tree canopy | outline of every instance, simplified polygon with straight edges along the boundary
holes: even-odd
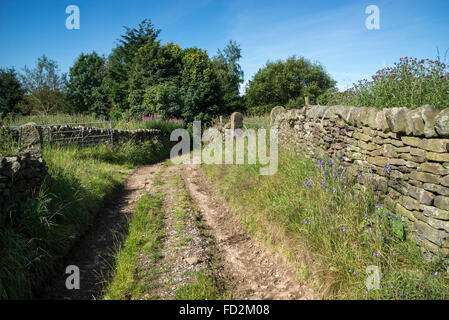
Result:
[[[110,108],[110,103],[106,93],[104,80],[106,73],[106,59],[93,52],[94,53],[86,54],[82,53],[70,69],[69,74],[69,81],[67,85],[67,89],[68,99],[71,106],[71,112],[80,113],[87,113],[99,116],[107,116]]]
[[[301,107],[304,103],[304,96],[309,96],[312,104],[317,97],[335,84],[320,64],[311,62],[305,58],[293,56],[284,61],[268,62],[247,85],[245,96],[240,95],[240,88],[244,80],[244,73],[239,63],[243,53],[239,44],[231,40],[211,58],[206,51],[195,47],[182,49],[178,44],[170,42],[163,44],[158,38],[161,30],[156,28],[149,19],[145,19],[135,28],[125,27],[125,31],[108,57],[101,56],[96,53],[81,53],[69,71],[67,80],[64,75],[60,75],[55,61],[48,59],[45,55],[39,58],[35,67],[31,69],[25,67],[23,73],[16,76],[14,69],[0,69],[0,116],[4,117],[8,113],[36,113],[47,114],[55,112],[64,112],[88,114],[109,118],[138,118],[150,114],[157,114],[165,118],[181,118],[188,122],[195,120],[210,121],[214,116],[230,114],[235,111],[266,112],[272,107],[279,104],[288,107]]]
[[[14,69],[13,68],[5,69],[1,68],[0,71],[0,118],[4,117],[10,113],[20,113],[19,104],[23,99],[24,91]]]
[[[56,112],[68,112],[65,91],[65,86],[64,77],[60,75],[57,63],[44,55],[39,57],[35,67],[31,69],[27,67],[24,68],[24,73],[20,75],[21,81],[25,91],[23,111],[26,113],[36,113],[46,115]]]
[[[256,110],[266,112],[276,105],[282,105],[288,107],[300,107],[304,105],[304,97],[309,96],[311,103],[315,102],[317,97],[329,88],[333,87],[335,83],[320,64],[311,62],[303,57],[293,56],[284,61],[282,59],[275,62],[267,62],[266,66],[259,70],[251,81],[247,84],[246,91],[246,101],[249,111]]]
[[[242,56],[240,46],[234,41],[230,40],[229,42],[223,50],[218,49],[217,55],[212,60],[214,68],[221,85],[223,103],[224,105],[224,111],[229,114],[242,108],[243,102],[239,92],[240,86],[244,80],[244,74],[242,69],[238,62]]]

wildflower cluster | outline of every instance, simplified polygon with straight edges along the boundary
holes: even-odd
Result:
[[[360,224],[360,226],[363,230],[364,228],[365,238],[369,238],[370,234],[381,237],[382,241],[386,241],[393,237],[401,241],[404,237],[404,232],[401,217],[392,213],[386,208],[380,205],[376,205],[374,212],[371,216],[366,211],[364,214],[364,218]]]
[[[320,187],[325,189],[333,193],[343,193],[347,186],[345,183],[347,182],[346,167],[344,167],[337,165],[335,159],[329,158],[318,160],[315,166],[320,170],[320,176],[321,180],[319,182]],[[307,184],[311,185],[311,181],[309,178]]]
[[[382,68],[376,72],[371,81],[365,80],[360,80],[349,89],[343,92],[339,92],[337,88],[332,88],[318,99],[320,104],[329,104],[334,105],[338,104],[374,107],[379,109],[397,107],[407,107],[413,109],[428,104],[440,109],[446,108],[449,104],[449,66],[445,63],[438,60],[422,59],[403,57],[391,67]]]

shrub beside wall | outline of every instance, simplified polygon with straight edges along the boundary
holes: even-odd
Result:
[[[401,215],[408,238],[419,246],[425,258],[429,260],[440,254],[445,258],[449,257],[449,108],[440,111],[430,106],[425,106],[412,110],[405,108],[379,109],[338,106],[313,106],[290,110],[283,110],[277,107],[271,123],[279,129],[279,142],[316,156],[317,149],[324,151],[330,156],[337,157],[349,168],[348,172],[355,177],[370,179],[375,190],[381,190],[386,192],[385,204],[392,210]]]

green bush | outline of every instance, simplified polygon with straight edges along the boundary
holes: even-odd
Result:
[[[263,105],[259,106],[256,106],[248,107],[246,112],[248,115],[259,116],[266,115],[264,114],[270,113],[271,109],[275,107],[274,105]]]
[[[246,101],[248,110],[254,110],[251,112],[260,114],[261,110],[259,106],[263,106],[268,110],[268,106],[273,107],[277,105],[299,107],[304,105],[304,97],[309,96],[311,103],[315,103],[317,97],[335,84],[335,82],[326,72],[323,66],[317,63],[313,63],[303,57],[298,58],[294,56],[284,61],[268,62],[264,68],[261,68],[249,82],[246,88]]]

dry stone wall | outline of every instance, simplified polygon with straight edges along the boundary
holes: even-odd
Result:
[[[38,126],[33,123],[29,123],[22,126],[22,130],[19,128],[9,129],[11,135],[18,141],[20,132],[22,136],[21,141],[22,149],[27,149],[32,146],[38,146],[45,142],[56,143],[75,141],[81,144],[83,140],[87,144],[91,142],[98,142],[103,141],[109,144],[111,133],[112,130],[113,143],[117,143],[124,141],[132,140],[136,142],[143,142],[155,138],[159,139],[160,130],[154,129],[120,130],[121,129],[100,128],[62,125],[54,126]]]
[[[9,156],[0,157],[0,214],[5,213],[10,211],[14,204],[23,202],[33,197],[38,191],[44,179],[49,178],[47,166],[42,158],[41,147],[45,141],[50,141],[49,135],[53,139],[67,138],[67,139],[79,137],[79,127],[62,126],[44,127],[39,127],[32,123],[22,126],[22,151],[16,154]],[[131,140],[138,142],[148,141],[154,139],[160,139],[160,131],[156,129],[149,129],[127,130],[112,129],[113,139],[114,143]],[[90,137],[101,136],[106,135],[109,129],[93,128],[85,128],[83,134],[88,142]],[[108,138],[104,139],[109,142]]]
[[[33,195],[33,193],[37,193],[44,179],[48,178],[48,169],[42,158],[42,154],[39,152],[21,152],[12,156],[0,157],[0,213],[4,213],[8,212],[14,203],[20,203],[30,199]]]
[[[374,188],[386,192],[385,205],[395,212],[401,215],[408,238],[419,246],[425,258],[430,259],[440,254],[449,259],[449,108],[441,111],[427,105],[414,110],[403,108],[396,108],[380,110],[372,108],[362,108],[343,106],[308,106],[301,109],[284,110],[278,106],[272,116],[272,126],[278,128],[280,145],[285,144],[313,155],[319,150],[324,151],[330,156],[339,158],[344,165],[349,167],[352,174],[357,175],[363,172],[372,178]]]

